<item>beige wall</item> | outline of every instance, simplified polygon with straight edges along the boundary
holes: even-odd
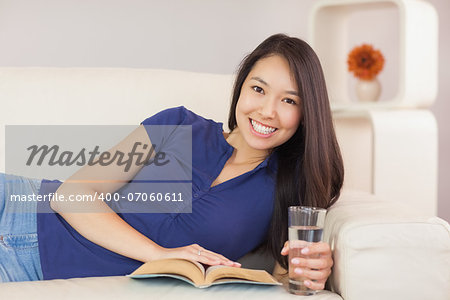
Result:
[[[0,66],[110,67],[165,68],[218,73],[233,73],[244,54],[252,49],[263,39],[272,33],[283,32],[307,39],[308,27],[308,13],[315,0],[226,0],[177,0],[167,1],[145,0],[92,0],[88,1],[66,0],[0,0]],[[437,9],[440,19],[440,49],[439,92],[437,102],[432,108],[438,121],[440,142],[439,185],[439,215],[450,222],[450,183],[450,118],[446,116],[450,109],[450,70],[450,0],[429,0]],[[370,42],[383,51],[387,58],[386,68],[380,76],[384,88],[382,100],[386,100],[395,93],[397,75],[396,62],[398,58],[395,51],[398,35],[395,14],[392,9],[353,17],[351,21],[351,37],[349,47],[356,43]],[[364,27],[371,22],[376,22],[377,26]]]

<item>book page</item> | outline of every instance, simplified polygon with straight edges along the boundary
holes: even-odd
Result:
[[[147,262],[137,269],[130,275],[160,274],[171,274],[180,275],[185,277],[191,280],[194,284],[199,285],[204,284],[205,269],[201,264],[197,262],[184,259],[166,259]]]
[[[232,267],[219,265],[210,267],[206,270],[206,274],[205,283],[209,284],[219,279],[229,278],[230,279],[239,279],[253,281],[258,282],[273,283],[277,283],[277,280],[274,278],[267,272],[263,270],[258,270],[242,268]]]

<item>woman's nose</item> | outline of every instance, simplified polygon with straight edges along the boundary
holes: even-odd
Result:
[[[261,103],[260,112],[261,116],[268,119],[273,118],[275,117],[276,113],[276,101],[273,99],[264,99],[266,100]]]

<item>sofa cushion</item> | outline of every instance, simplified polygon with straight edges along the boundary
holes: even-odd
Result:
[[[0,293],[0,299],[30,299],[37,300],[60,299],[94,299],[98,300],[123,299],[133,300],[138,299],[197,299],[216,299],[261,299],[299,299],[299,297],[288,293],[284,286],[264,286],[241,284],[231,284],[216,286],[205,289],[199,289],[179,280],[169,278],[133,279],[122,276],[112,277],[77,278],[64,280],[53,280],[37,282],[25,282],[5,283],[1,284]],[[311,300],[343,300],[340,296],[328,291],[321,291],[317,295],[307,297]]]

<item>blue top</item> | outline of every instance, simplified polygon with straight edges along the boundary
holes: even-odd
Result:
[[[232,260],[236,260],[255,248],[264,241],[271,219],[273,207],[276,162],[268,158],[251,171],[215,186],[210,187],[223,168],[233,151],[233,147],[227,143],[223,135],[222,124],[201,117],[183,107],[179,107],[165,110],[143,121],[142,125],[192,125],[192,213],[118,213],[128,224],[161,246],[170,248],[184,246],[196,243],[207,249],[219,253]],[[143,263],[110,251],[87,240],[76,231],[57,213],[37,213],[37,228],[41,263],[44,279],[61,279],[77,277],[127,275],[137,268]],[[43,180],[39,195],[55,192],[62,182]],[[50,211],[49,202],[38,202],[38,211]],[[151,168],[144,166],[140,172],[151,172]]]

